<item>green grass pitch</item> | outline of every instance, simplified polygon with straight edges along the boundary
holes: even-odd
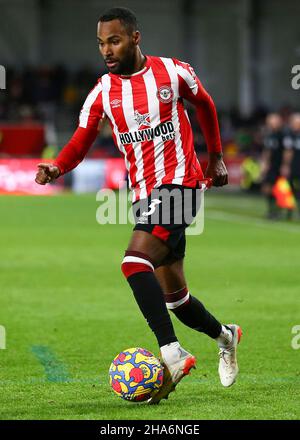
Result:
[[[205,227],[203,235],[188,237],[185,267],[189,288],[219,320],[225,323],[235,322],[241,324],[244,334],[239,350],[240,375],[236,384],[228,389],[222,388],[217,375],[218,358],[216,344],[206,336],[186,328],[173,317],[177,335],[183,346],[197,356],[198,368],[182,381],[169,399],[154,407],[126,402],[114,395],[108,384],[108,368],[115,355],[124,348],[141,346],[158,354],[156,341],[139,311],[120,269],[120,264],[130,236],[131,225],[114,225],[100,226],[94,218],[99,204],[93,195],[63,195],[52,197],[0,197],[0,289],[0,324],[6,328],[6,349],[0,350],[0,419],[143,419],[300,419],[300,351],[291,347],[293,325],[300,325],[299,302],[300,270],[300,225],[297,221],[269,223],[263,219],[264,205],[260,198],[231,195],[221,190],[206,194]]]

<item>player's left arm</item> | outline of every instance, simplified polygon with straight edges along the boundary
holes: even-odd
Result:
[[[228,175],[226,167],[223,160],[222,146],[216,108],[211,96],[207,93],[193,69],[189,64],[174,60],[179,78],[179,93],[182,98],[186,99],[195,106],[197,119],[205,139],[209,156],[208,165],[205,172],[205,177],[211,177],[214,186],[222,186],[228,184]]]
[[[100,78],[87,97],[80,113],[79,120],[79,124],[73,135],[69,141],[60,152],[52,164],[48,163],[42,163],[38,164],[38,169],[35,180],[39,184],[44,185],[51,182],[60,176],[67,173],[79,165],[85,157],[96,138],[100,130],[102,124],[106,116],[103,109],[102,94],[102,87],[101,80]]]

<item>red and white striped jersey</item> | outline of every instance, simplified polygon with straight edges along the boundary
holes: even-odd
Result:
[[[147,56],[145,67],[140,71],[130,76],[125,76],[109,73],[102,76],[88,96],[82,108],[79,119],[79,126],[72,139],[62,151],[55,162],[63,174],[77,165],[83,158],[97,133],[100,121],[107,117],[111,126],[114,142],[123,155],[128,173],[130,187],[133,192],[132,202],[148,196],[152,189],[164,184],[176,184],[194,188],[199,180],[203,179],[203,174],[194,149],[193,133],[187,112],[184,107],[183,99],[187,99],[196,106],[197,115],[208,146],[209,151],[221,151],[221,144],[215,106],[189,64],[181,62],[175,59]],[[74,154],[74,148],[78,155]],[[67,150],[72,148],[73,152]]]

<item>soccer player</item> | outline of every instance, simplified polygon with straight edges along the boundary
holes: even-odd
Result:
[[[180,210],[185,210],[194,217],[199,207],[196,195],[211,178],[214,186],[222,186],[228,183],[227,171],[222,158],[222,149],[215,105],[189,64],[174,59],[143,55],[139,45],[141,37],[135,15],[126,8],[112,8],[100,17],[97,29],[97,38],[100,52],[109,71],[101,77],[86,99],[81,111],[77,130],[52,164],[39,164],[35,182],[45,184],[70,171],[82,161],[98,133],[99,124],[105,117],[109,120],[116,145],[123,154],[128,171],[130,186],[132,190],[136,224],[122,263],[122,271],[132,290],[136,301],[147,322],[157,339],[164,368],[164,380],[161,388],[148,402],[154,404],[167,397],[177,384],[196,365],[196,358],[182,348],[175,334],[168,310],[172,310],[177,318],[190,328],[206,334],[217,342],[220,354],[219,373],[222,384],[227,387],[235,382],[238,371],[236,351],[241,335],[241,328],[236,324],[223,325],[207,311],[202,303],[189,293],[183,269],[185,250],[185,229],[191,222],[182,217],[181,223],[174,220]],[[182,99],[188,100],[195,106],[199,123],[206,139],[209,155],[209,162],[204,176],[194,150],[192,129]],[[175,189],[184,197],[168,204],[154,191],[163,189],[170,192]],[[189,191],[191,203],[185,201],[185,189]],[[165,221],[164,216],[167,209],[170,221]],[[160,222],[151,221],[157,213]]]
[[[283,124],[282,117],[276,113],[267,114],[266,125],[267,132],[264,141],[264,147],[262,159],[262,193],[266,196],[268,208],[267,218],[272,219],[277,219],[279,215],[279,212],[277,207],[275,198],[272,192],[274,184],[279,176],[282,164],[283,152]]]
[[[298,205],[298,215],[300,219],[300,113],[295,113],[291,115],[289,122],[289,129],[283,139],[283,143],[285,148],[283,158],[283,173],[289,180],[295,197]]]

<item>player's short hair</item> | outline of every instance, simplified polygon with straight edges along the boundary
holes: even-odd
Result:
[[[138,26],[137,19],[134,13],[130,10],[126,8],[120,7],[116,7],[110,9],[106,11],[100,16],[99,21],[102,22],[108,22],[117,19],[123,24],[126,29],[127,33],[130,35],[131,33],[136,31]]]

